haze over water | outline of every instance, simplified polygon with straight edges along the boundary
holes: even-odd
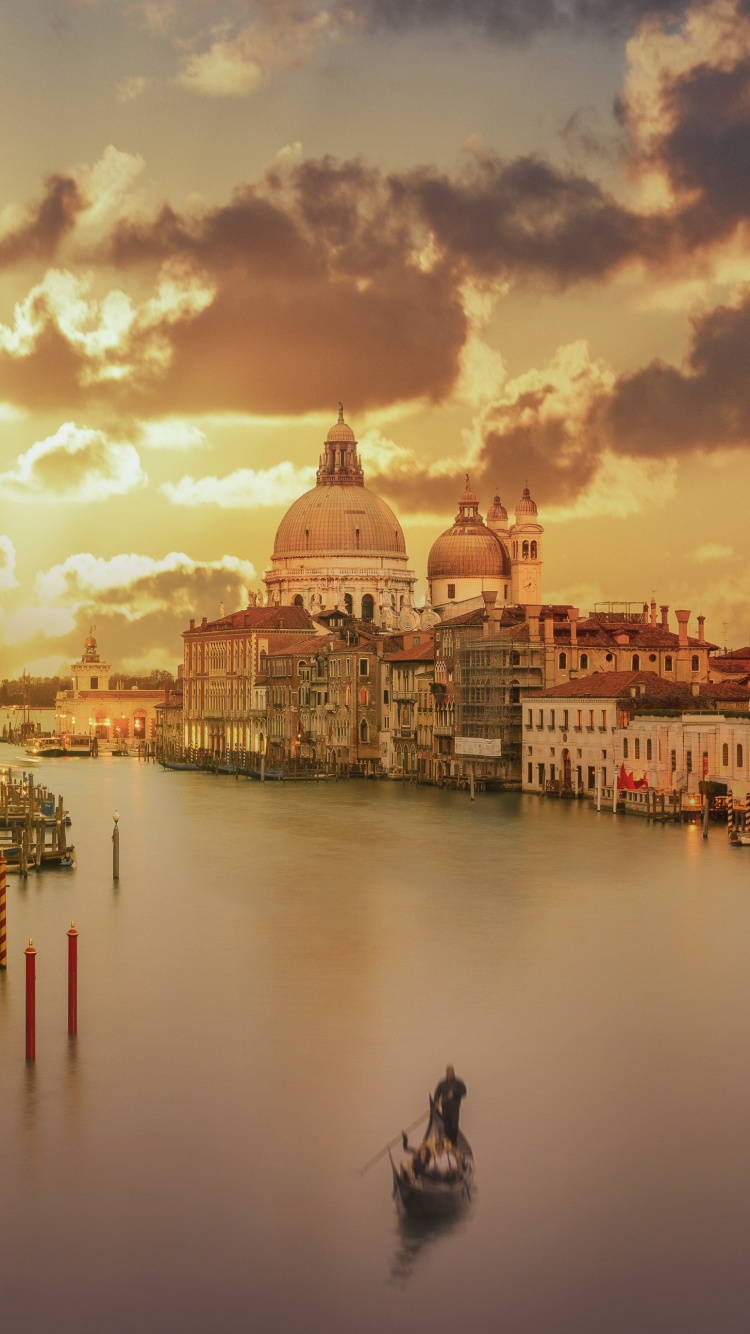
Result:
[[[66,796],[78,870],[8,878],[8,975],[0,980],[0,1112],[5,1150],[0,1156],[0,1300],[7,1327],[15,1330],[293,1332],[501,1330],[519,1334],[745,1331],[750,1291],[750,1061],[750,850],[730,851],[724,829],[659,828],[576,804],[490,794],[476,796],[385,783],[251,784],[105,758],[95,762],[55,760],[35,767],[35,780]],[[397,1219],[386,1158],[362,1179],[356,1169],[419,1114],[448,1060],[469,1086],[461,1122],[476,1155],[478,1190],[466,1219],[438,1232],[406,1226]],[[31,934],[37,949],[37,1061],[24,1063],[23,948]],[[66,1035],[66,931],[73,917],[79,931],[79,1038]],[[121,815],[121,881],[112,888],[110,835],[115,807]]]

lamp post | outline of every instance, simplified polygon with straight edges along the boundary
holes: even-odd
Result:
[[[119,881],[119,815],[116,810],[113,815],[114,827],[112,835],[113,851],[113,881]]]

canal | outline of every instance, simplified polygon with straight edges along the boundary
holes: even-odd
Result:
[[[34,778],[66,796],[78,869],[8,879],[9,968],[0,981],[0,1302],[7,1328],[22,1331],[340,1334],[503,1330],[507,1334],[730,1334],[747,1328],[750,1285],[750,849],[731,850],[720,826],[705,844],[699,832],[532,797],[454,793],[388,783],[254,784],[106,758],[47,761]],[[436,1232],[403,1225],[393,1205],[387,1158],[362,1178],[357,1169],[422,1110],[448,1060],[469,1086],[461,1122],[477,1157],[477,1193],[467,1217]],[[23,949],[31,935],[37,948],[37,1061],[24,1063]],[[66,931],[73,917],[79,931],[79,1038],[66,1037]],[[121,880],[112,887],[110,838],[114,808],[121,814]]]

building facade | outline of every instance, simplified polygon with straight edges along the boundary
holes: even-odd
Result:
[[[99,654],[96,638],[92,633],[86,638],[81,658],[71,665],[72,689],[56,693],[56,731],[62,735],[96,738],[100,751],[110,746],[117,748],[148,745],[156,738],[156,709],[164,700],[164,689],[121,688],[116,684],[111,686],[111,666]]]

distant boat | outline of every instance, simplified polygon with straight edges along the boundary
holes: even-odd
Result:
[[[91,753],[91,741],[89,735],[80,735],[78,736],[68,736],[64,737],[65,755],[71,757],[81,756],[84,757],[90,757]]]
[[[60,757],[64,755],[65,751],[63,738],[56,736],[38,737],[32,747],[26,747],[27,752],[33,757],[41,759],[47,758]]]
[[[197,763],[185,762],[167,761],[163,759],[160,762],[163,768],[167,770],[182,771],[196,771],[198,767]]]
[[[404,1152],[408,1154],[408,1160],[397,1166],[391,1156],[394,1190],[406,1211],[411,1215],[424,1218],[441,1218],[455,1214],[469,1201],[474,1174],[474,1162],[472,1150],[464,1135],[459,1131],[455,1154],[458,1164],[458,1173],[453,1181],[434,1180],[424,1176],[415,1177],[410,1165],[413,1154],[405,1147]],[[438,1141],[444,1139],[444,1127],[443,1120],[431,1097],[430,1102],[430,1119],[423,1139],[432,1146]]]
[[[284,777],[283,770],[274,770],[266,767],[262,775],[260,769],[254,769],[250,768],[242,771],[249,778],[256,781],[283,781]]]

